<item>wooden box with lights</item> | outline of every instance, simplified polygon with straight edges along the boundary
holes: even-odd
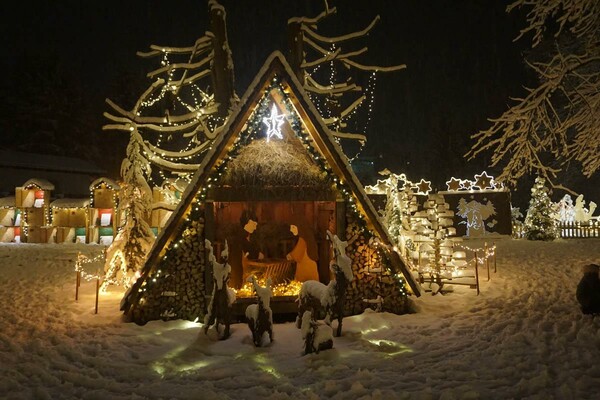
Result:
[[[87,216],[87,226],[86,239],[87,243],[98,243],[107,245],[112,243],[118,227],[118,216],[117,212],[120,187],[117,183],[108,178],[100,178],[91,183],[89,188],[90,192],[90,204]]]
[[[165,226],[179,200],[176,196],[176,191],[162,188],[154,187],[152,193],[153,197],[152,206],[149,223],[156,235]]]
[[[56,240],[56,228],[52,226],[29,226],[25,229],[27,236],[27,243],[54,243]]]
[[[20,221],[20,212],[15,205],[15,197],[7,197],[5,198],[0,198],[0,242],[8,243],[18,241],[20,233],[19,227]]]
[[[85,242],[86,235],[85,230],[88,225],[88,217],[89,199],[58,199],[51,203],[52,224],[56,229],[56,243],[64,243]]]
[[[20,241],[31,243],[47,243],[50,237],[54,237],[51,232],[48,237],[46,231],[53,232],[53,229],[41,229],[50,225],[50,203],[51,193],[54,189],[54,185],[46,180],[42,179],[33,178],[24,183],[23,186],[15,188],[15,205],[20,215]]]

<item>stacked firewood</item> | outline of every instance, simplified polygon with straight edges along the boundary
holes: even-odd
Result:
[[[353,281],[348,284],[346,296],[345,312],[350,315],[360,313],[370,306],[364,299],[375,299],[379,294],[383,299],[383,310],[400,314],[409,312],[409,307],[406,295],[401,292],[401,283],[391,275],[388,265],[389,261],[382,256],[375,246],[374,242],[369,243],[351,216],[347,216],[348,223],[346,230],[346,238],[350,241],[345,253],[351,258],[354,277]]]
[[[204,276],[205,270],[204,229],[204,222],[201,218],[199,221],[191,221],[185,229],[177,246],[172,248],[167,259],[162,261],[158,267],[153,270],[146,286],[146,292],[136,309],[134,313],[134,320],[139,323],[144,323],[151,320],[160,319],[185,319],[192,320],[203,317],[206,309]]]

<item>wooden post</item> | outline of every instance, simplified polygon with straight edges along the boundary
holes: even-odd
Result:
[[[96,283],[96,291],[95,308],[95,314],[98,314],[98,301],[100,284],[100,280],[99,276],[97,276]]]
[[[215,206],[213,201],[207,200],[204,205],[204,237],[213,243],[215,243],[216,222],[216,213]],[[204,281],[207,295],[211,294],[213,290],[213,266],[208,260],[208,253],[205,247],[205,264]],[[239,281],[242,281],[241,277],[238,277]],[[219,255],[215,254],[216,258]]]
[[[475,269],[476,285],[477,295],[481,294],[480,293],[479,281],[478,272],[478,265],[477,252],[474,252],[475,262]]]
[[[494,241],[493,245],[494,251],[494,273],[498,272],[497,271],[496,258],[497,249]]]
[[[490,269],[488,251],[489,249],[487,245],[487,242],[484,242],[484,246],[485,250],[484,249],[486,267],[487,269],[487,281],[490,281]]]
[[[288,23],[288,55],[287,59],[293,71],[302,84],[305,84],[304,72],[301,66],[304,59],[304,54],[303,45],[304,41],[303,37],[302,24],[299,20],[290,20]]]
[[[81,280],[81,271],[78,269],[76,272],[76,287],[75,296],[75,300],[78,301],[78,297],[80,284]],[[78,263],[77,265],[79,265]]]
[[[228,46],[225,9],[215,1],[209,1],[210,23],[211,31],[214,35],[212,39],[212,49],[214,56],[211,69],[211,73],[213,85],[215,102],[218,103],[218,115],[225,118],[229,113],[229,109],[233,106],[232,101],[234,93],[234,80],[233,61]]]

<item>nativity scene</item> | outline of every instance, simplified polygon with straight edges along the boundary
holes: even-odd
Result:
[[[364,298],[386,297],[385,310],[402,314],[408,310],[407,294],[419,294],[418,287],[350,166],[347,158],[311,102],[283,55],[276,51],[268,59],[211,146],[164,229],[160,232],[140,276],[124,298],[122,308],[129,320],[142,324],[150,320],[180,318],[195,320],[203,318],[212,286],[212,271],[204,247],[205,239],[213,243],[215,260],[222,261],[224,245],[228,243],[227,261],[231,268],[229,284],[236,294],[233,312],[240,315],[253,300],[253,276],[263,285],[270,279],[273,295],[271,306],[274,313],[297,313],[296,300],[303,282],[312,281],[328,284],[333,277],[329,266],[335,257],[328,236],[328,231],[347,242],[346,252],[355,278],[350,282],[344,299],[346,314],[361,313],[368,305]],[[376,267],[385,270],[383,278],[376,280],[364,272]]]

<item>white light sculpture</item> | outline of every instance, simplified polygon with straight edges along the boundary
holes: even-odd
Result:
[[[266,138],[269,143],[270,138],[274,136],[280,139],[284,139],[281,132],[281,126],[284,121],[284,115],[279,115],[277,108],[274,103],[271,110],[271,116],[263,118],[263,123],[267,125],[267,129]]]

